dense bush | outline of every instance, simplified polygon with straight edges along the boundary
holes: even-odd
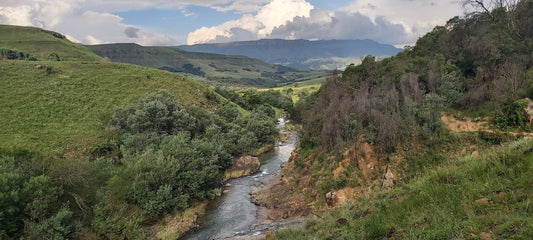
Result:
[[[250,89],[239,93],[226,89],[218,88],[218,86],[215,90],[216,92],[247,110],[252,110],[262,105],[267,105],[285,110],[287,117],[292,118],[295,113],[294,105],[291,98],[287,95],[281,93],[281,91],[270,90],[266,91],[258,91],[254,89]]]
[[[525,129],[529,130],[528,122],[529,123],[524,110],[528,106],[528,102],[522,99],[513,102],[507,105],[504,105],[501,110],[501,113],[495,117],[494,121],[497,127],[505,131],[512,127],[521,127]]]
[[[137,238],[145,235],[139,226],[143,219],[154,218],[169,212],[183,210],[189,206],[190,200],[199,200],[212,199],[215,195],[214,190],[222,185],[223,171],[231,165],[234,156],[252,152],[267,143],[273,143],[279,132],[275,126],[274,111],[270,106],[259,105],[249,114],[243,116],[236,105],[230,102],[224,103],[213,113],[201,108],[194,107],[187,109],[178,105],[169,93],[162,91],[157,94],[148,96],[137,103],[123,108],[116,108],[111,123],[113,129],[118,129],[119,141],[108,141],[107,149],[118,149],[109,145],[110,143],[120,144],[120,166],[117,171],[107,176],[107,182],[101,191],[102,201],[96,205],[95,216],[92,224],[98,234],[112,238]],[[129,220],[118,217],[128,211],[132,212]],[[106,170],[106,163],[99,160],[99,165]]]
[[[16,51],[8,49],[0,49],[0,61],[1,59],[14,60],[20,60],[35,61],[38,59],[33,56],[27,53]]]
[[[61,199],[64,195],[63,187],[56,181],[52,181],[51,177],[45,174],[37,174],[37,170],[31,162],[31,158],[17,159],[13,157],[0,156],[0,223],[0,239],[19,236],[23,233],[33,239],[38,236],[50,239],[66,239],[74,230],[72,219],[73,213],[69,210],[68,206],[64,206]]]
[[[296,106],[295,118],[304,124],[303,132],[315,145],[329,150],[343,146],[343,143],[353,144],[356,139],[373,142],[383,151],[392,153],[401,145],[418,141],[435,140],[441,128],[440,118],[441,110],[450,107],[477,113],[494,115],[499,112],[495,122],[502,130],[517,126],[527,128],[521,106],[516,100],[531,95],[533,87],[528,71],[533,63],[530,31],[522,27],[533,23],[531,18],[527,17],[533,12],[532,4],[528,1],[519,1],[508,12],[501,8],[495,8],[480,14],[475,14],[463,19],[457,17],[449,20],[445,26],[438,26],[417,41],[416,46],[407,48],[397,56],[378,61],[372,56],[365,57],[361,64],[348,66],[341,76],[335,74],[331,76],[316,95],[304,100]]]

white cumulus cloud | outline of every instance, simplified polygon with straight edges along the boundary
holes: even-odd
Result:
[[[265,5],[254,15],[246,15],[237,20],[229,21],[214,27],[203,27],[193,32],[188,35],[187,43],[191,44],[253,40],[264,38],[301,39],[371,39],[380,42],[402,46],[416,42],[417,38],[432,30],[437,25],[442,25],[451,17],[462,14],[461,5],[455,0],[357,0],[335,11],[329,11],[322,9],[316,8],[304,0],[274,0]]]
[[[309,3],[304,0],[274,0],[262,7],[255,15],[249,14],[243,15],[240,19],[226,22],[220,25],[213,27],[203,27],[193,32],[188,35],[187,43],[191,44],[215,42],[223,42],[249,40],[253,40],[268,37],[274,29],[292,20],[296,17],[304,17],[309,16],[311,11],[314,7]]]
[[[443,25],[449,19],[455,16],[462,15],[463,11],[460,1],[454,0],[358,0],[349,5],[345,9],[352,13],[360,13],[368,17],[375,22],[377,18],[384,17],[393,24],[399,24],[403,26],[406,32],[406,39],[410,39],[412,44],[419,37],[432,30],[437,25]]]
[[[0,24],[31,26],[57,31],[67,35],[70,40],[87,44],[95,44],[121,42],[134,42],[143,45],[176,45],[179,43],[171,36],[166,35],[150,29],[140,28],[122,23],[123,19],[117,15],[106,12],[100,12],[87,9],[83,6],[86,2],[82,0],[24,0],[14,1],[8,0],[5,2],[0,3]],[[135,29],[135,34],[132,34],[131,29]]]

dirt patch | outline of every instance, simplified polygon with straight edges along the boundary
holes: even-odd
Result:
[[[457,119],[452,115],[444,115],[440,118],[447,128],[454,132],[473,132],[482,131],[494,133],[501,133],[503,132],[491,125],[492,117],[485,117],[481,119],[474,119],[466,117],[461,120]],[[533,138],[533,133],[529,132],[506,132],[515,136],[520,135],[528,139]]]
[[[453,115],[443,115],[440,120],[445,124],[446,128],[450,129],[451,131],[458,132],[472,132],[481,131],[492,132],[496,131],[490,124],[491,118],[487,117],[480,119],[474,119],[467,117],[460,120],[455,118]]]

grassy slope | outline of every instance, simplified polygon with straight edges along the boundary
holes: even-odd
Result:
[[[64,60],[73,60],[96,61],[102,60],[101,58],[86,48],[73,43],[66,39],[56,37],[61,35],[53,32],[31,27],[22,27],[16,26],[0,25],[0,48],[4,48],[32,54],[34,56],[40,60],[48,60],[51,53],[55,52]]]
[[[405,185],[387,192],[374,192],[372,197],[361,197],[354,202],[340,207],[326,214],[323,219],[309,219],[304,228],[297,230],[285,230],[276,235],[276,239],[383,239],[387,238],[398,239],[482,239],[482,235],[486,236],[491,235],[492,239],[533,239],[533,210],[531,203],[533,192],[533,140],[521,140],[506,146],[487,150],[478,157],[463,157],[452,159]],[[341,218],[347,219],[347,224],[343,225],[336,221]],[[488,199],[488,203],[482,203],[483,198]]]
[[[156,68],[169,67],[178,69],[182,68],[184,64],[191,64],[195,67],[199,67],[205,74],[205,77],[213,79],[226,79],[221,81],[228,81],[227,79],[235,79],[231,82],[235,85],[259,85],[263,84],[270,85],[274,85],[286,82],[292,82],[315,76],[319,72],[302,69],[282,67],[287,72],[283,73],[279,73],[280,67],[275,65],[269,64],[260,60],[242,56],[233,56],[203,53],[187,52],[176,48],[162,47],[144,47],[134,44],[109,44],[105,45],[86,46],[102,57],[107,57],[116,62],[124,62]],[[267,77],[260,75],[263,74],[275,74],[279,75],[277,78]]]
[[[111,116],[114,107],[126,105],[161,89],[166,89],[174,95],[182,105],[203,105],[207,103],[203,93],[204,87],[175,74],[135,65],[106,62],[86,48],[75,44],[65,39],[56,37],[54,33],[35,28],[11,26],[0,26],[0,48],[6,48],[31,54],[40,59],[47,59],[51,51],[58,53],[65,61],[39,61],[35,62],[25,61],[0,61],[0,116],[2,116],[0,127],[0,149],[22,148],[37,151],[62,153],[74,148],[84,149],[100,141],[105,135],[104,127]]]

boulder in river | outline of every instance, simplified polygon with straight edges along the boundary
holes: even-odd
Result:
[[[235,159],[233,164],[231,168],[227,170],[225,175],[226,179],[239,178],[241,177],[250,175],[258,171],[261,165],[259,158],[247,155],[248,156],[243,156],[236,159]]]

